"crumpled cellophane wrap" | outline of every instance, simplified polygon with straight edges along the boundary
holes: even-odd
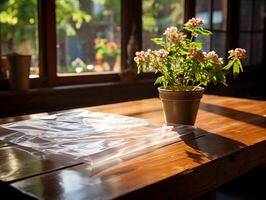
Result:
[[[1,125],[2,127],[12,131],[7,134],[0,135],[0,140],[6,141],[30,148],[48,154],[66,155],[73,159],[77,159],[90,164],[91,168],[100,168],[122,162],[123,160],[130,159],[142,154],[150,152],[164,146],[175,142],[179,140],[181,135],[187,134],[192,132],[195,127],[189,126],[179,126],[175,127],[171,126],[157,126],[148,121],[141,119],[113,114],[94,112],[79,109],[59,113],[38,118]]]

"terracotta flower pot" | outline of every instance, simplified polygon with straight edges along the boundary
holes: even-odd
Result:
[[[10,79],[9,77],[11,88],[15,90],[19,90],[21,91],[28,90],[29,88],[30,83],[29,74],[31,62],[31,55],[10,54],[7,56],[10,66]]]
[[[169,124],[177,124],[194,125],[195,123],[200,101],[202,97],[204,90],[204,88],[200,88],[199,90],[193,91],[177,91],[169,90],[158,88],[160,98],[162,102],[162,105],[164,113],[165,122]]]

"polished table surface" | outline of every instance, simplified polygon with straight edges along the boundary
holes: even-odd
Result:
[[[0,180],[5,182],[18,189],[41,199],[110,199],[114,198],[139,199],[147,198],[152,199],[190,199],[211,191],[246,172],[266,163],[266,101],[261,101],[209,95],[204,95],[200,105],[196,125],[202,132],[183,137],[182,140],[149,153],[144,154],[106,169],[91,177],[88,164],[77,160],[72,160],[62,156],[42,156],[40,152],[31,149],[0,141]],[[92,111],[112,113],[146,119],[159,124],[163,124],[163,115],[160,100],[156,98],[85,108]],[[0,119],[0,124],[46,115],[46,113]],[[5,130],[0,130],[0,134]]]

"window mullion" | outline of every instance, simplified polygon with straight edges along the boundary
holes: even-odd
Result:
[[[251,19],[252,21],[251,26],[251,30],[250,39],[251,37],[250,42],[250,49],[253,49],[253,41],[255,26],[255,15],[254,17],[255,13],[255,1],[253,0],[252,3],[252,8],[251,13],[252,19]],[[253,51],[250,51],[250,57],[251,59],[250,60],[252,66],[254,62],[253,54]]]
[[[195,16],[196,0],[185,0],[184,4],[185,2],[184,9],[185,9],[184,12],[184,20],[185,22],[189,20],[190,19]]]
[[[39,21],[39,41],[40,61],[41,65],[40,72],[40,76],[47,79],[47,84],[49,85],[53,85],[56,78],[56,33],[55,12],[55,0],[39,0],[39,17],[38,15]]]
[[[45,15],[46,19],[45,28],[44,34],[46,34],[45,39],[45,44],[46,58],[45,56],[48,76],[48,84],[53,85],[57,77],[56,73],[56,25],[55,6],[55,0],[43,0],[45,5]]]
[[[142,1],[140,0],[130,1],[126,0],[122,0],[122,54],[122,59],[121,74],[128,76],[127,72],[134,72],[136,67],[134,61],[133,61],[136,50],[137,51],[141,49],[142,41]]]

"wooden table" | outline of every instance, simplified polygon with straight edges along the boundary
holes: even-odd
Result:
[[[180,141],[106,169],[95,176],[89,177],[87,164],[78,160],[74,161],[64,157],[43,157],[38,152],[0,141],[0,179],[8,183],[15,188],[43,199],[108,199],[112,198],[141,199],[170,199],[191,199],[214,189],[250,170],[266,163],[266,101],[261,101],[205,95],[202,100],[199,111],[196,126],[206,131],[206,134],[185,137]],[[160,100],[156,98],[87,108],[88,110],[120,114],[146,119],[162,124],[163,118]],[[19,117],[1,119],[1,123],[32,118],[37,115],[28,115]]]

